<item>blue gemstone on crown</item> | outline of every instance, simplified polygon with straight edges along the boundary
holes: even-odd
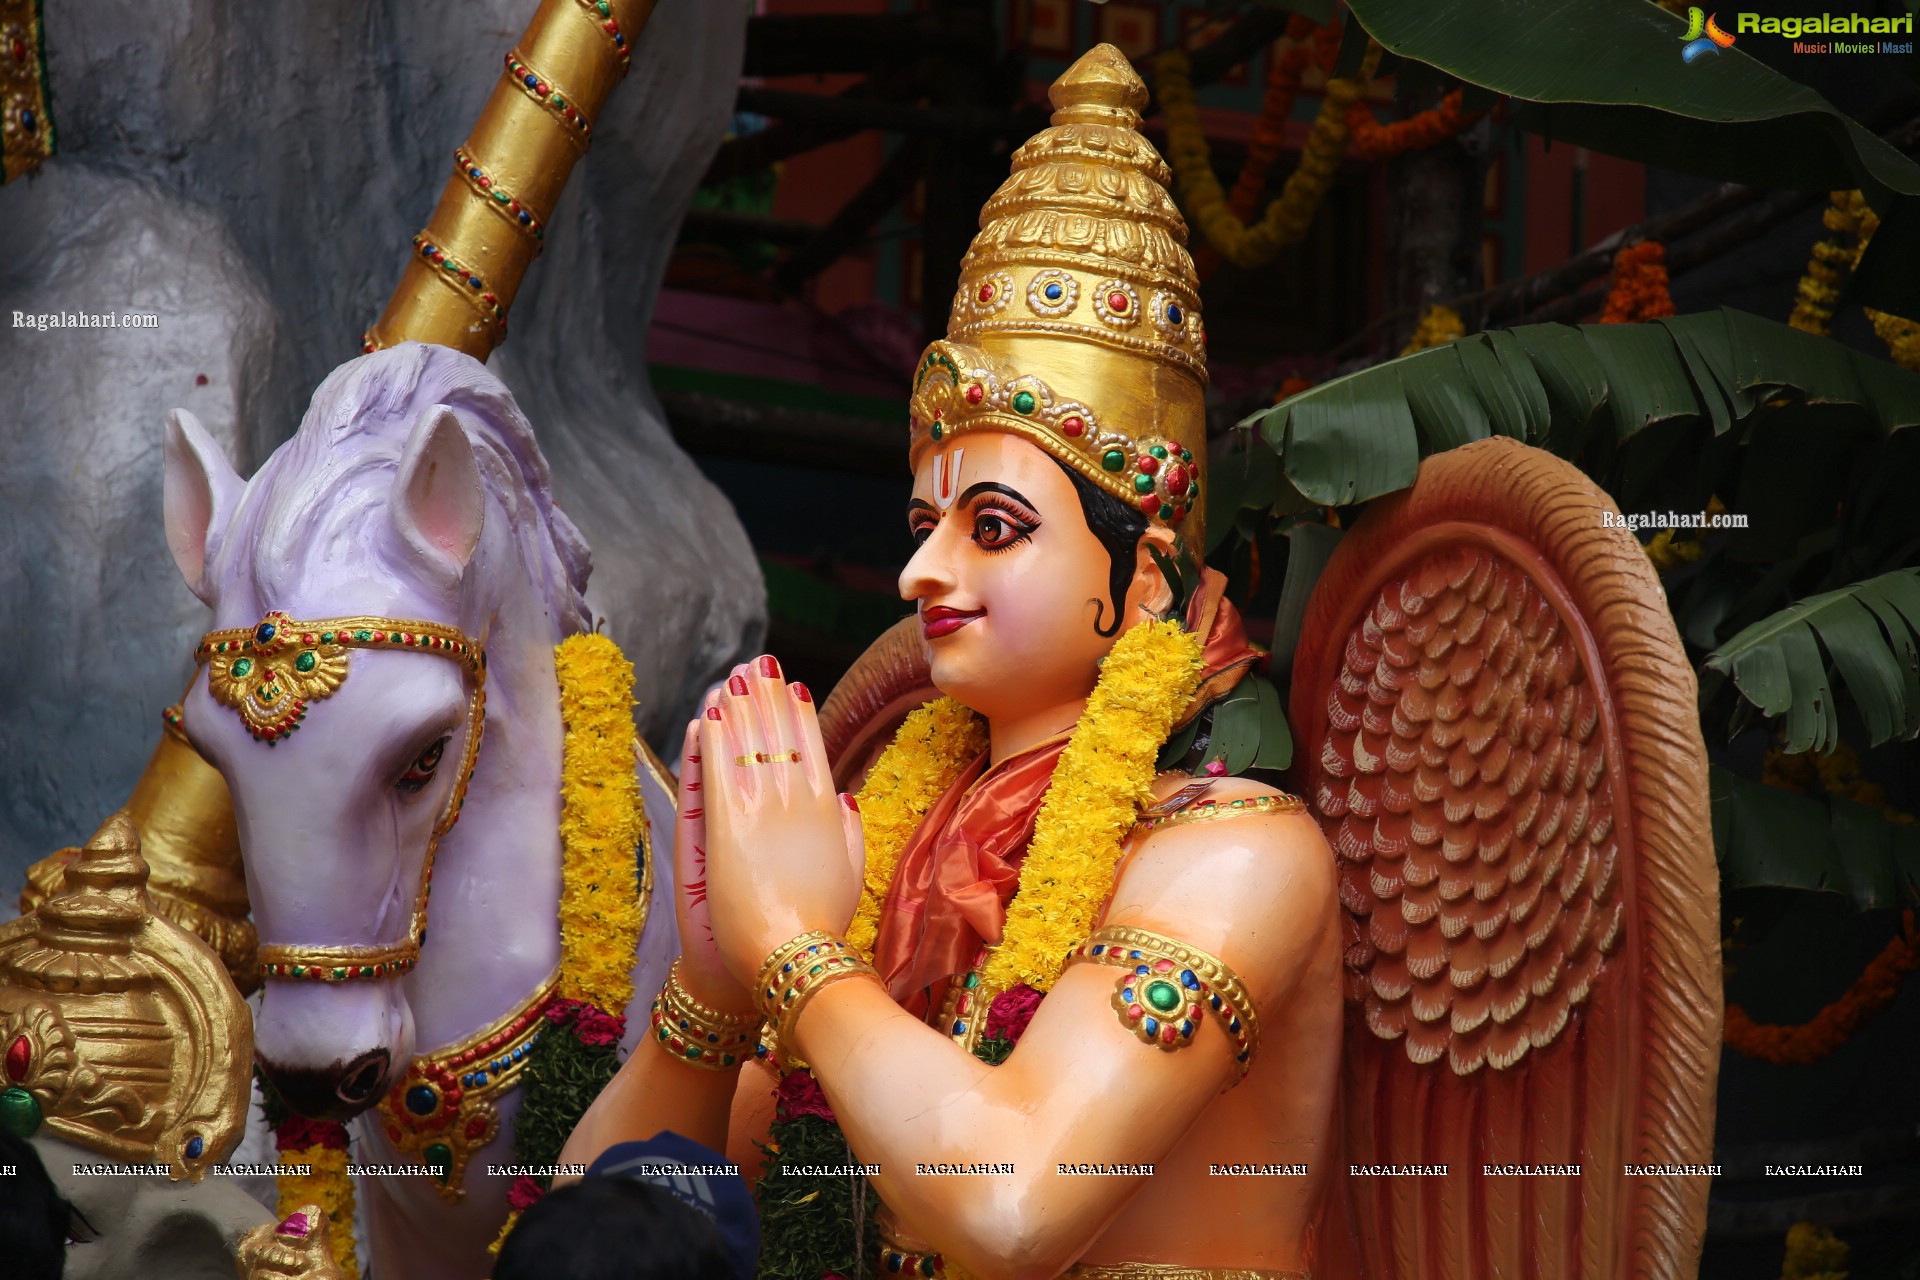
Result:
[[[1049,283],[1043,290],[1043,294],[1049,301],[1056,302],[1062,297],[1064,291],[1061,285],[1057,283]]]

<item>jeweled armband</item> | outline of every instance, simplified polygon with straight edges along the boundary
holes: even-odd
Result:
[[[751,1057],[763,1022],[757,1014],[728,1014],[703,1004],[686,989],[680,978],[680,960],[676,959],[670,968],[667,980],[651,1009],[651,1027],[657,1040],[671,1055],[691,1066],[717,1071],[728,1070]]]
[[[874,970],[848,943],[822,931],[811,931],[798,936],[774,951],[763,963],[754,995],[769,1023],[773,1025],[778,1043],[792,1045],[792,1030],[805,1004],[821,989],[836,981]]]
[[[1258,1022],[1250,996],[1238,976],[1217,958],[1165,936],[1137,928],[1110,925],[1095,931],[1069,958],[1068,965],[1091,961],[1122,967],[1110,1002],[1124,1025],[1144,1042],[1169,1052],[1190,1044],[1209,1010],[1213,1012],[1233,1041],[1240,1080],[1249,1072],[1258,1039]]]

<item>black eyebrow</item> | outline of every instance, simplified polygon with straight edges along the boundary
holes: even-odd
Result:
[[[960,495],[960,502],[966,503],[983,493],[997,493],[1012,499],[1031,511],[1037,511],[1037,507],[1023,495],[1009,486],[993,482],[980,482],[969,487]]]
[[[909,513],[922,510],[939,515],[938,510],[932,504],[920,499],[912,499],[909,503]]]

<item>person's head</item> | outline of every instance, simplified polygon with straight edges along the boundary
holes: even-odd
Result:
[[[1175,533],[1079,475],[1045,450],[1010,432],[974,431],[921,453],[906,519],[918,547],[899,579],[902,597],[917,604],[929,646],[933,681],[940,690],[986,716],[1017,715],[1087,697],[1097,679],[1098,665],[1126,628],[1167,611],[1175,596],[1152,553],[1175,554]]]
[[[59,1193],[32,1144],[0,1127],[0,1257],[7,1260],[7,1275],[22,1280],[60,1280],[64,1269],[66,1244],[76,1224],[75,1210]]]
[[[527,1210],[503,1244],[492,1280],[711,1280],[738,1274],[734,1262],[715,1222],[658,1184],[624,1178],[592,1177],[554,1189]]]

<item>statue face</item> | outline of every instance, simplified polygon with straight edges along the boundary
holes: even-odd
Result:
[[[932,682],[942,691],[989,718],[1026,716],[1087,697],[1098,675],[1097,665],[1117,639],[1110,587],[1112,557],[1088,527],[1076,487],[1049,454],[1020,437],[996,432],[971,432],[925,453],[917,470],[907,521],[918,548],[899,579],[902,597],[916,603],[931,655]],[[1126,626],[1142,619],[1141,606],[1159,583],[1157,571],[1136,572],[1121,609]]]

